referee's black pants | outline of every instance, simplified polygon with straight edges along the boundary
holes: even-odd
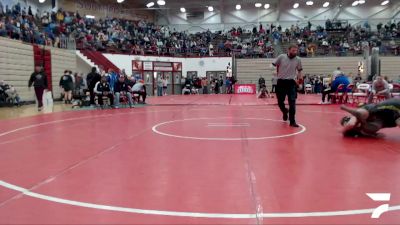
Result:
[[[276,93],[279,107],[282,113],[285,114],[289,113],[289,119],[290,123],[296,123],[295,117],[296,111],[297,88],[297,86],[296,81],[292,79],[288,80],[283,79],[279,79],[277,83],[276,89]],[[285,107],[285,102],[286,96],[288,96],[289,110]]]

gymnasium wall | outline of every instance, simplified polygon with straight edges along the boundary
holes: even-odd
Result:
[[[341,67],[341,69],[345,74],[353,73],[353,75],[357,74],[358,68],[358,63],[364,61],[362,57],[322,57],[318,58],[302,58],[302,64],[304,69],[303,74],[318,75],[322,74],[325,75],[332,74],[337,67]],[[268,85],[270,85],[273,74],[276,70],[272,65],[273,59],[237,59],[237,76],[240,83],[257,83],[261,74],[266,80]],[[388,76],[390,80],[398,81],[400,78],[400,68],[399,57],[380,57],[381,61],[381,74],[384,76]],[[366,71],[365,71],[362,78],[367,79]]]
[[[171,62],[182,62],[182,73],[185,77],[188,71],[197,71],[198,76],[205,77],[207,71],[226,71],[229,62],[232,66],[232,57],[218,57],[196,58],[191,58],[169,57],[143,56],[124,55],[112,54],[104,54],[104,56],[110,60],[116,66],[121,69],[125,69],[128,74],[132,73],[132,60],[150,61]]]
[[[34,95],[33,88],[30,92],[28,88],[28,83],[30,76],[34,69],[34,61],[33,46],[31,45],[21,43],[23,42],[0,37],[0,79],[13,86],[16,88],[21,98],[24,100],[32,101],[34,99]]]
[[[33,88],[29,91],[28,84],[30,76],[34,70],[34,54],[32,45],[21,43],[23,42],[0,37],[0,80],[4,80],[7,83],[15,87],[23,101],[31,101],[35,100]],[[64,70],[71,70],[75,73],[77,67],[75,51],[47,47],[45,48],[51,52],[51,65],[52,77],[53,95],[55,98],[59,98],[60,94],[59,82]],[[83,72],[87,73],[87,71],[81,71]]]
[[[400,58],[398,57],[380,57],[381,61],[381,73],[383,76],[387,76],[391,79],[395,81],[400,81]]]

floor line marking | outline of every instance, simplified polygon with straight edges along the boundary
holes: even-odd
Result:
[[[283,138],[298,135],[303,133],[307,130],[306,127],[300,124],[299,125],[301,129],[298,131],[294,133],[284,135],[280,135],[264,137],[257,137],[235,138],[211,138],[213,137],[207,138],[198,137],[184,136],[171,134],[162,132],[157,129],[158,127],[169,124],[177,122],[186,121],[199,120],[214,119],[212,120],[219,119],[232,119],[232,117],[223,117],[219,118],[194,118],[178,120],[173,120],[160,123],[153,126],[152,130],[157,134],[170,137],[177,138],[186,139],[201,140],[222,141],[236,141],[251,140],[255,141],[256,140],[261,140],[272,139]],[[243,118],[241,119],[254,120],[261,120],[277,122],[285,123],[284,121],[280,120],[269,119],[263,118]]]
[[[261,215],[253,214],[224,213],[212,213],[190,212],[166,211],[158,210],[142,209],[96,204],[65,199],[51,196],[37,193],[16,185],[11,184],[4,181],[0,180],[0,186],[16,191],[20,192],[24,195],[34,198],[48,201],[63,204],[81,207],[104,210],[140,214],[182,217],[205,218],[215,218],[238,219],[256,219],[258,215],[264,218],[292,218],[315,217],[347,216],[353,215],[370,214],[375,210],[375,208],[371,209],[347,210],[339,211],[311,212],[305,212],[289,213],[285,212],[277,213],[262,213]],[[400,204],[395,206],[389,207],[389,211],[396,211],[400,210]]]

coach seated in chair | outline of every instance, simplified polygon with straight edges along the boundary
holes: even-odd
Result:
[[[378,75],[372,85],[372,89],[368,97],[368,102],[369,104],[372,103],[375,96],[381,96],[385,98],[385,99],[389,99],[390,97],[390,91],[388,82],[386,80],[385,81],[381,75]]]
[[[129,107],[131,107],[132,109],[133,103],[132,98],[132,94],[130,93],[131,89],[129,86],[128,82],[125,77],[126,76],[121,75],[118,79],[114,87],[115,101],[115,105],[117,109],[120,105],[120,98],[125,95],[129,103]]]
[[[105,97],[109,98],[111,107],[113,107],[114,97],[112,93],[111,94],[111,89],[106,76],[101,77],[101,81],[97,82],[94,89],[94,92],[97,96],[99,105],[103,108],[104,103],[103,102],[103,97]]]
[[[139,95],[139,97],[142,97],[143,102],[141,103],[146,104],[145,100],[146,100],[147,93],[146,91],[146,87],[143,80],[139,80],[139,81],[135,83],[135,84],[132,88],[132,92],[134,96],[137,95]]]
[[[330,94],[332,93],[335,93],[340,85],[344,85],[346,87],[350,84],[350,82],[347,76],[346,76],[342,73],[336,77],[329,88],[325,89],[322,93],[322,100],[321,104],[324,104],[325,102],[326,95],[328,95],[328,100],[329,102],[331,98]],[[343,92],[347,91],[345,87],[343,90]]]

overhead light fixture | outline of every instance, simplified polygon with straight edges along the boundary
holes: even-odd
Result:
[[[86,15],[85,17],[89,19],[94,19],[96,17],[92,15]]]
[[[359,4],[364,4],[365,2],[365,0],[358,0]]]
[[[269,9],[270,8],[270,4],[265,4],[264,7],[265,9]]]
[[[261,3],[255,3],[255,7],[259,8],[263,5]]]
[[[388,0],[386,0],[381,3],[382,6],[386,5],[391,1]]]
[[[122,3],[126,0],[117,0],[117,3]]]
[[[329,2],[325,2],[323,5],[324,8],[328,7],[330,3]]]
[[[236,5],[236,10],[240,10],[241,9],[241,5],[239,4]]]
[[[39,0],[39,3],[44,3],[46,1],[44,0]]]
[[[145,6],[148,8],[150,8],[154,6],[156,4],[154,2],[150,2]]]
[[[299,7],[299,3],[295,3],[293,6],[294,9],[295,7],[295,9]]]
[[[307,0],[306,5],[311,6],[315,3],[312,1],[308,1]]]
[[[212,6],[208,6],[208,11],[212,12],[214,9]]]
[[[354,1],[352,4],[353,7],[358,5],[360,3],[358,1]]]
[[[157,3],[158,5],[163,6],[166,4],[165,0],[158,0]]]
[[[180,11],[183,13],[187,12],[186,11],[186,9],[182,7],[181,6]]]

